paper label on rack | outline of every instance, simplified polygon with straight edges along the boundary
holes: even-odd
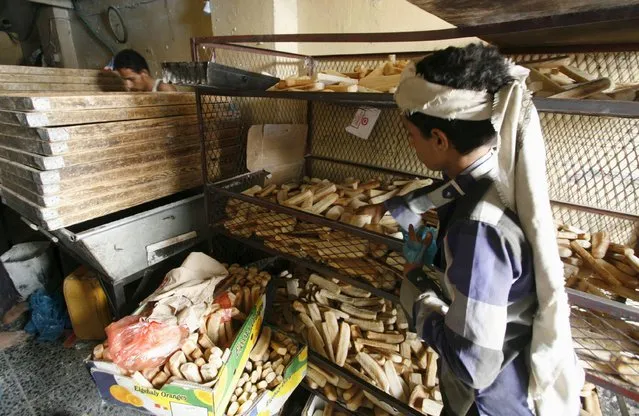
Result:
[[[379,116],[381,112],[380,109],[368,107],[359,107],[350,125],[346,127],[346,131],[365,140],[368,139]]]

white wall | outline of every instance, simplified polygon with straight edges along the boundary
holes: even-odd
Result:
[[[391,32],[432,30],[450,28],[455,27],[405,0],[298,0],[298,24],[301,33]],[[376,44],[372,43],[331,45],[318,43],[301,45],[300,52],[307,54],[361,53],[382,52],[417,51],[432,50],[452,45],[467,44],[469,39],[430,42],[388,43]]]
[[[237,0],[215,0],[212,21],[214,35],[263,34],[279,33],[330,33],[415,31],[451,28],[453,26],[405,0],[267,0],[263,1]],[[277,45],[277,49],[306,54],[368,53],[377,52],[421,51],[437,49],[451,45],[462,45],[474,40],[474,38],[429,42],[391,43],[354,43],[348,44],[306,43],[302,44],[282,43]],[[256,46],[269,47],[273,45],[252,45]]]
[[[191,61],[190,38],[196,36],[211,36],[211,19],[202,10],[204,2],[195,0],[82,0],[77,3],[80,10],[94,30],[117,51],[127,48],[135,49],[147,59],[152,73],[157,76],[161,74],[161,62],[166,61]],[[72,11],[68,16],[56,18],[53,22],[55,28],[72,31],[70,37],[72,44],[66,43],[59,44],[59,40],[54,40],[54,46],[47,45],[50,20],[46,13],[40,13],[41,26],[39,31],[45,45],[45,51],[49,56],[54,51],[61,52],[62,66],[101,69],[112,58],[112,53],[92,36]],[[106,12],[108,6],[115,6],[119,11],[128,30],[128,41],[124,44],[117,43],[107,23]],[[73,60],[63,55],[66,50],[73,55]]]

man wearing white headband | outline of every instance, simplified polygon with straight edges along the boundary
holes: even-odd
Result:
[[[444,181],[388,201],[384,206],[367,210],[378,215],[388,210],[409,234],[404,251],[407,262],[401,293],[402,304],[413,319],[417,333],[440,354],[439,378],[447,415],[577,415],[579,411],[579,392],[583,384],[583,372],[579,367],[572,346],[567,298],[563,286],[563,268],[556,249],[554,228],[545,180],[545,155],[539,120],[524,82],[528,71],[507,62],[495,48],[471,44],[464,48],[451,48],[433,53],[405,70],[395,96],[417,156],[429,169],[443,172]],[[440,287],[427,278],[422,268],[425,248],[431,243],[432,235],[422,233],[421,214],[436,208],[440,221],[435,264],[445,271]]]

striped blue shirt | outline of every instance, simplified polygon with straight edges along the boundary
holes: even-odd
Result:
[[[447,412],[462,416],[474,404],[482,415],[532,415],[527,405],[529,372],[527,365],[527,351],[532,334],[532,320],[537,307],[531,248],[525,238],[515,214],[502,206],[489,173],[479,178],[455,178],[460,189],[453,191],[452,200],[437,209],[440,221],[438,244],[439,249],[435,265],[445,271],[441,284],[450,307],[445,316],[435,312],[415,323],[418,334],[440,354],[440,382]],[[393,215],[421,214],[432,207],[432,201],[427,201],[427,190],[422,190],[420,198],[410,195],[404,201],[396,200],[387,205]],[[413,282],[424,271],[416,269],[407,276]]]

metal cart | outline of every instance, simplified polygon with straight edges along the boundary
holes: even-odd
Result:
[[[138,300],[144,290],[148,290],[146,283],[152,278],[165,273],[171,268],[179,265],[179,255],[199,244],[206,242],[208,238],[204,209],[204,197],[201,192],[191,196],[180,194],[78,225],[53,231],[45,231],[22,216],[22,220],[35,230],[38,230],[61,247],[77,261],[95,270],[100,277],[115,318],[125,315],[132,300]],[[124,290],[127,286],[134,283],[138,283],[133,291]]]

